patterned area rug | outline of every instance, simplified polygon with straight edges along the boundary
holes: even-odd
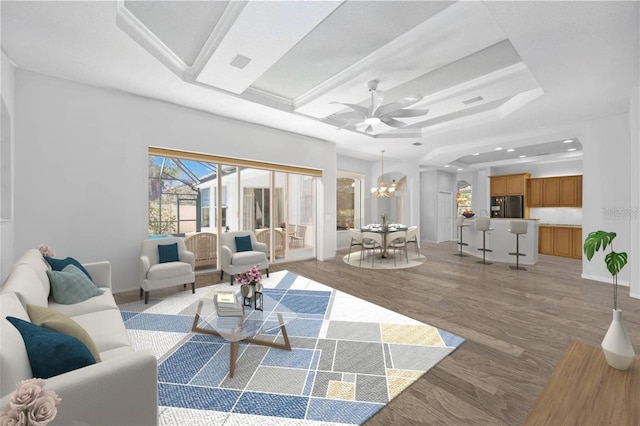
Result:
[[[228,378],[230,344],[221,337],[191,333],[194,308],[201,297],[212,297],[213,292],[239,288],[227,283],[196,289],[196,294],[186,291],[178,291],[165,299],[153,299],[145,306],[142,301],[119,305],[134,349],[152,348],[158,359],[160,425],[266,425],[303,425],[362,424],[392,399],[463,343],[465,339],[286,271],[280,271],[263,278],[265,307],[267,311],[283,306],[297,313],[297,318],[286,325],[293,351],[241,343],[234,378]],[[280,342],[281,336],[270,336]]]
[[[426,257],[410,251],[408,253],[408,258],[404,257],[404,253],[396,252],[397,253],[390,252],[387,258],[381,258],[378,253],[373,259],[370,253],[366,253],[364,257],[361,260],[361,251],[355,251],[350,254],[343,257],[343,261],[351,266],[354,266],[369,269],[398,269],[409,268],[421,265],[426,261]]]

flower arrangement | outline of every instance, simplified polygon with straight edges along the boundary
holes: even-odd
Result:
[[[40,252],[43,257],[55,257],[56,254],[55,253],[51,248],[51,247],[46,244],[40,244],[38,248]]]
[[[383,228],[387,228],[389,220],[389,217],[387,212],[381,212],[382,224]]]
[[[241,273],[237,275],[236,279],[241,285],[245,286],[250,285],[254,286],[260,283],[262,276],[258,268],[258,265],[252,267],[246,272]]]
[[[0,413],[0,424],[4,425],[27,426],[44,426],[54,419],[57,414],[57,406],[60,404],[61,400],[55,392],[44,388],[45,384],[45,380],[35,378],[21,381],[17,384],[16,389],[12,394],[9,401],[5,406]]]

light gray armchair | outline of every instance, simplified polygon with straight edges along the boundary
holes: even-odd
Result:
[[[247,271],[257,265],[258,269],[266,269],[266,275],[269,276],[269,262],[267,258],[268,249],[266,244],[259,242],[252,231],[237,231],[233,232],[226,232],[221,234],[221,248],[220,257],[221,279],[226,271],[230,276],[230,284],[233,285],[234,281],[234,275]],[[249,236],[251,244],[251,250],[239,251],[236,244],[236,237],[246,237]]]
[[[149,239],[142,241],[141,255],[140,257],[141,273],[140,298],[144,293],[146,305],[148,303],[149,291],[175,286],[183,284],[186,289],[186,283],[191,283],[192,291],[195,294],[195,255],[187,250],[183,239],[179,237],[164,237],[166,238]],[[177,243],[177,251],[178,259],[171,261],[160,262],[159,246],[168,246]]]

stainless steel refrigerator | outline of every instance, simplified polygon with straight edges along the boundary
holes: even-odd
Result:
[[[524,218],[524,196],[519,195],[517,196],[509,196],[491,197],[491,217],[498,218]]]

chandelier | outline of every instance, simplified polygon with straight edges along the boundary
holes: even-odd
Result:
[[[375,198],[388,197],[392,197],[395,192],[397,183],[393,178],[389,187],[384,180],[384,149],[381,152],[381,171],[380,182],[378,182],[377,187],[371,188],[371,196]]]

